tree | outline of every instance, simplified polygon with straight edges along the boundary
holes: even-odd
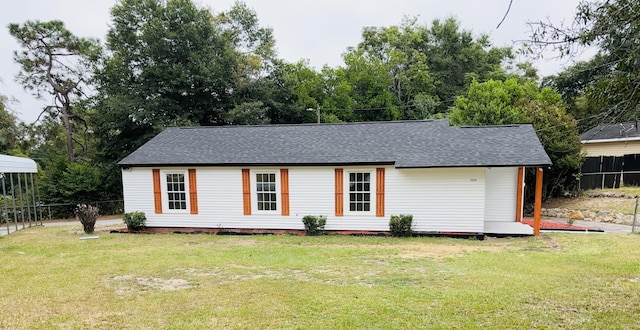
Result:
[[[356,118],[364,120],[423,119],[433,117],[448,110],[448,106],[455,97],[463,92],[468,82],[475,78],[481,81],[496,77],[503,78],[506,74],[501,66],[502,61],[511,58],[510,48],[493,48],[485,34],[475,39],[470,31],[462,30],[456,19],[450,18],[443,21],[434,20],[430,26],[417,24],[417,18],[405,18],[399,26],[365,28],[362,34],[362,40],[357,47],[348,49],[343,57],[345,64],[344,68],[337,69],[336,77],[354,88],[349,91],[354,109],[363,108],[382,109],[375,112],[358,113]]]
[[[235,60],[232,49],[212,23],[212,16],[207,10],[197,8],[190,0],[122,0],[112,8],[112,24],[107,36],[107,55],[97,73],[99,95],[93,120],[96,132],[103,145],[102,153],[105,159],[116,161],[152,137],[165,127],[183,125],[211,125],[224,123],[225,111],[231,104],[232,79]]]
[[[467,94],[457,98],[449,116],[451,123],[455,125],[497,125],[527,123],[532,124],[553,164],[551,169],[545,173],[544,198],[557,196],[564,191],[576,188],[577,178],[582,160],[580,139],[575,122],[571,116],[566,113],[561,95],[551,88],[547,87],[541,89],[532,81],[521,82],[516,78],[510,78],[505,81],[498,81],[490,80],[484,83],[474,82],[470,85]],[[535,186],[532,182],[527,185],[530,189]]]
[[[463,94],[468,84],[474,79],[482,82],[492,79],[500,79],[504,78],[503,62],[514,58],[510,47],[492,47],[488,34],[482,34],[474,38],[472,31],[461,29],[459,22],[453,18],[449,18],[443,21],[434,20],[429,31],[429,43],[424,50],[429,60],[427,64],[436,82],[436,96],[443,103],[438,107],[440,112],[445,112],[451,103],[459,95]]]
[[[6,153],[10,150],[16,147],[17,141],[18,131],[17,120],[15,116],[6,106],[7,98],[4,96],[0,95],[0,153]]]
[[[25,50],[14,52],[14,60],[21,65],[21,71],[17,76],[17,80],[37,97],[41,97],[46,92],[53,95],[53,104],[46,107],[44,111],[55,117],[60,116],[66,131],[66,141],[67,157],[70,162],[75,161],[74,142],[72,120],[84,120],[74,111],[73,104],[80,98],[85,96],[84,92],[91,77],[91,63],[98,59],[101,51],[99,44],[96,40],[77,37],[65,28],[63,22],[59,21],[42,22],[38,21],[27,21],[23,25],[15,24],[9,24],[9,32]]]
[[[571,110],[582,120],[594,120],[586,128],[604,121],[615,122],[637,119],[640,101],[640,23],[640,2],[632,0],[609,0],[601,1],[580,2],[573,22],[570,26],[552,24],[543,21],[531,23],[532,31],[532,38],[526,46],[530,46],[532,51],[551,49],[557,52],[560,56],[567,57],[573,56],[580,48],[589,47],[596,48],[597,54],[590,60],[577,63],[558,75],[549,79],[550,85],[556,86],[564,96]]]
[[[107,36],[107,55],[96,75],[99,81],[99,94],[93,119],[96,133],[101,142],[103,159],[114,163],[165,128],[171,126],[243,124],[267,121],[272,106],[269,101],[272,85],[267,79],[275,67],[275,52],[271,29],[260,27],[255,13],[242,3],[236,3],[229,11],[214,15],[206,9],[198,8],[191,0],[121,0],[112,10],[112,24]]]
[[[304,61],[300,61],[293,63],[289,63],[279,60],[274,62],[274,66],[272,71],[262,82],[265,87],[264,92],[261,97],[268,108],[267,113],[271,123],[276,124],[285,124],[309,122],[316,122],[316,115],[305,110],[311,108],[315,109],[320,105],[330,92],[325,92],[325,82],[322,74],[309,67],[308,62]],[[325,120],[326,110],[320,113]]]

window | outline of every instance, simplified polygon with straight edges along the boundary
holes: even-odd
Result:
[[[167,196],[168,208],[170,210],[187,210],[187,205],[185,183],[185,175],[182,173],[167,173],[166,176]]]
[[[276,173],[256,173],[256,181],[257,203],[257,211],[277,211],[277,206],[276,177]]]
[[[370,191],[371,182],[370,178],[371,174],[367,172],[355,172],[353,173],[349,173],[349,210],[353,212],[369,212],[371,208]]]

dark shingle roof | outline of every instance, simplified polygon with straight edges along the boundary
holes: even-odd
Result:
[[[625,123],[605,124],[601,124],[581,134],[581,141],[598,140],[618,139],[627,138],[631,138],[640,137],[640,129],[638,127],[636,122],[623,122]]]
[[[445,167],[520,166],[551,165],[550,160],[540,143],[531,125],[488,126],[482,127],[451,127],[446,120],[433,121],[411,121],[323,124],[168,128],[118,163],[122,166],[181,165],[235,166],[258,165],[393,164],[397,167],[412,168]]]

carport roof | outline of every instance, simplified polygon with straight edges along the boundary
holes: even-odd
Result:
[[[20,157],[5,155],[0,155],[0,173],[37,173],[37,166],[34,160],[28,158]]]

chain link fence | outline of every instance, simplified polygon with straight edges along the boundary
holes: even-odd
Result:
[[[8,207],[5,209],[0,208],[0,224],[8,222],[12,223],[15,222],[22,223],[23,221],[32,222],[34,218],[36,223],[46,220],[66,219],[75,218],[74,210],[78,203],[40,203],[35,206],[31,205],[24,205],[16,204],[15,207]],[[116,215],[124,213],[124,205],[123,200],[110,200],[106,201],[97,201],[86,204],[98,207],[100,215]]]
[[[42,216],[44,220],[64,219],[75,218],[74,209],[80,203],[52,203],[50,204],[42,204],[40,207]],[[85,204],[98,207],[100,215],[113,215],[122,214],[124,211],[124,204],[123,200],[109,200],[107,201],[100,201],[85,203]]]

